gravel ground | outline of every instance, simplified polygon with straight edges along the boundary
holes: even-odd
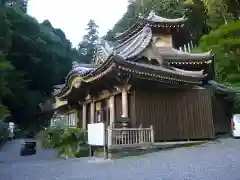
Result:
[[[19,145],[13,145],[19,142],[15,141],[8,145],[4,150],[8,150],[7,152],[0,154],[0,180],[91,180],[173,180],[240,180],[240,140],[230,139],[223,139],[218,143],[209,143],[195,147],[188,147],[158,152],[145,155],[138,157],[131,157],[115,160],[106,160],[85,158],[81,159],[60,160],[55,157],[54,152],[51,152],[42,150],[35,156],[22,158],[18,158],[18,154],[14,156],[6,154],[19,152],[15,148]]]

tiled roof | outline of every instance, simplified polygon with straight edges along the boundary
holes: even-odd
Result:
[[[75,62],[73,62],[72,69],[68,74],[66,77],[66,79],[67,79],[74,74],[75,75],[84,76],[84,75],[89,73],[94,70],[97,66],[98,65],[92,64],[82,64]]]
[[[133,27],[128,28],[128,29],[121,33],[116,34],[115,38],[119,39],[119,40],[124,37],[128,37],[128,35],[136,33],[139,30],[143,27],[147,25],[147,26],[158,27],[160,28],[165,27],[183,27],[183,25],[186,21],[187,19],[186,17],[176,18],[167,18],[159,16],[152,10],[146,18],[139,16],[139,18],[136,22],[136,23],[131,26]]]
[[[156,15],[155,11],[152,10],[149,14],[149,16],[145,19],[148,21],[159,23],[175,23],[184,22],[188,19],[184,17],[171,19],[170,18],[166,18]]]
[[[136,34],[122,43],[117,45],[118,46],[109,45],[107,41],[102,40],[100,45],[99,46],[97,55],[99,59],[97,62],[104,63],[102,62],[106,61],[111,54],[116,54],[123,57],[124,58],[129,61],[131,61],[137,57],[141,56],[141,53],[152,44],[159,58],[162,59],[166,60],[166,62],[184,62],[188,61],[195,62],[207,61],[211,59],[214,54],[211,51],[202,53],[196,53],[184,52],[171,47],[164,46],[160,47],[156,47],[154,44],[152,39],[153,35],[151,28],[146,26],[140,31]]]

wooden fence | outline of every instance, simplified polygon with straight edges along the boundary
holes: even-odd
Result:
[[[109,126],[107,130],[107,143],[108,149],[119,148],[133,147],[146,146],[150,146],[154,144],[154,135],[153,126],[150,126],[150,128],[141,128],[143,127],[135,128],[114,128],[110,126]]]

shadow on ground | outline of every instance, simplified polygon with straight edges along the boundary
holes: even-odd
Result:
[[[38,160],[36,161],[43,160],[56,160],[58,159],[56,151],[52,149],[44,149],[40,147],[40,143],[37,142],[37,151],[36,155],[28,156],[20,156],[20,154],[21,142],[24,140],[19,139],[17,140],[9,141],[1,148],[0,155],[0,163],[9,163],[25,161],[31,161]]]

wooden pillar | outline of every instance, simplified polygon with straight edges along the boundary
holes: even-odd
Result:
[[[192,40],[190,42],[191,49],[193,49],[194,48]]]
[[[115,88],[120,92],[121,92],[122,98],[122,117],[126,117],[130,116],[128,114],[128,92],[131,87],[131,85],[127,84],[124,85],[119,87],[116,86]]]
[[[90,123],[94,123],[95,115],[95,102],[91,102],[90,107]]]
[[[184,52],[187,52],[187,47],[185,43],[184,46]]]
[[[85,104],[83,104],[82,109],[82,127],[83,129],[87,129],[87,105]]]
[[[190,43],[187,44],[188,48],[188,52],[191,52],[191,48]]]
[[[128,92],[127,88],[122,88],[122,116],[124,117],[128,117]]]
[[[115,121],[115,96],[114,95],[110,97],[109,100],[109,106],[110,118],[109,116],[110,120],[110,126],[112,127],[114,125]]]
[[[102,116],[102,106],[101,108],[102,105],[100,101],[98,102],[96,102],[95,105],[95,109],[96,117],[95,115],[96,122],[100,122],[103,121]]]

